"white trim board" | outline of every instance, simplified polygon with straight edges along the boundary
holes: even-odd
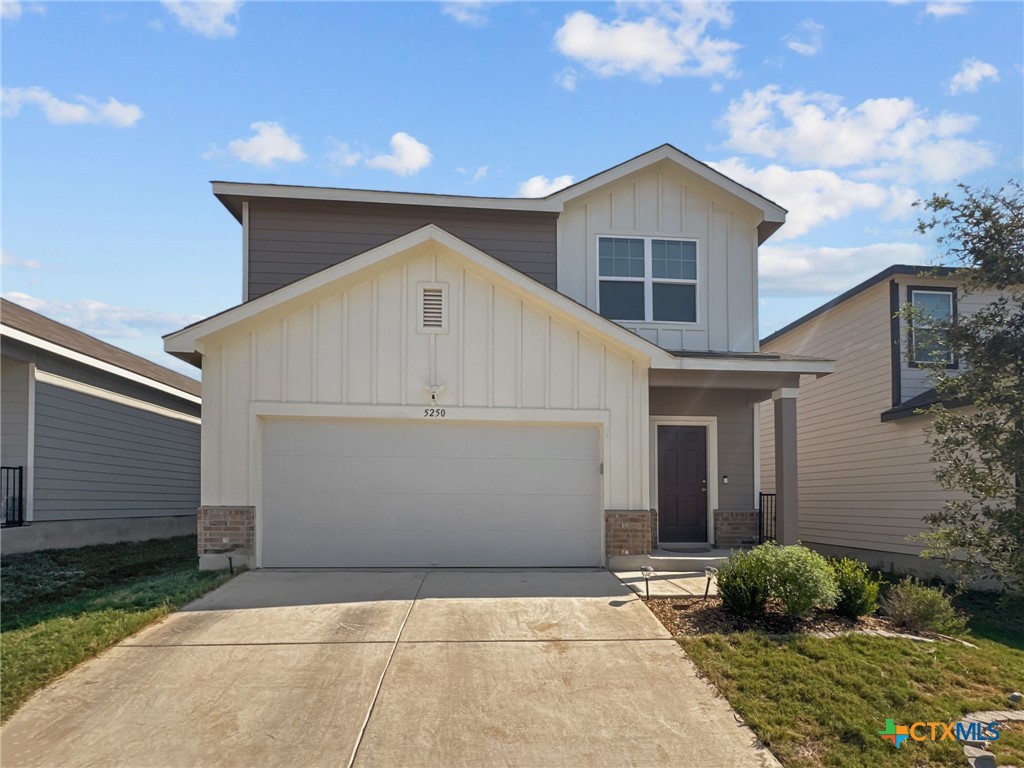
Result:
[[[650,460],[651,503],[657,510],[658,498],[658,455],[657,434],[659,426],[701,426],[706,428],[708,485],[707,534],[708,538],[706,543],[713,546],[714,542],[714,512],[718,507],[718,449],[717,416],[663,416],[651,415],[650,420]]]
[[[75,351],[57,344],[41,339],[35,336],[7,326],[0,326],[0,335],[4,336],[40,349],[121,377],[170,394],[197,404],[202,402],[200,397],[121,367]]]
[[[34,516],[35,443],[36,411],[36,384],[38,377],[38,372],[35,363],[28,363],[27,368],[28,383],[26,457],[24,485],[25,489],[25,523],[31,523]]]
[[[202,423],[200,418],[171,409],[117,393],[84,383],[36,369],[35,374],[35,381],[84,394],[116,403],[139,410],[145,411],[166,417],[198,425]],[[32,390],[34,397],[34,384]]]

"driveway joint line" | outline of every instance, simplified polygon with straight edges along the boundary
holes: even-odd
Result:
[[[660,636],[662,637],[600,638],[491,638],[452,640],[436,639],[402,640],[406,645],[417,644],[521,644],[642,642],[674,640],[676,638]],[[267,647],[320,645],[326,646],[337,645],[378,645],[396,644],[394,640],[343,640],[327,641],[292,641],[249,643],[196,643],[122,644],[123,648],[149,649],[174,648]]]
[[[379,679],[364,720],[358,732],[348,763],[346,768],[353,768],[363,739],[381,691],[388,671],[395,655],[403,633],[409,618],[422,590],[423,586],[431,572],[428,568],[424,573],[420,583],[400,626],[392,648]]]

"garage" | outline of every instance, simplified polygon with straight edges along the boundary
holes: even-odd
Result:
[[[464,567],[567,566],[599,565],[603,560],[599,429],[591,426],[454,422],[431,419],[422,422],[339,419],[265,419],[263,423],[263,483],[261,524],[263,567]]]

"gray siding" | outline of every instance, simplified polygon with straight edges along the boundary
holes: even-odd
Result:
[[[36,391],[35,474],[34,520],[41,521],[194,515],[199,502],[199,425],[39,382]]]
[[[27,451],[29,386],[28,365],[6,358],[0,359],[0,462],[4,466],[27,466]]]
[[[753,433],[753,405],[746,391],[652,387],[650,391],[650,412],[652,416],[717,416],[718,448],[718,498],[719,510],[750,510],[754,508]],[[722,484],[722,475],[729,476],[729,484]]]
[[[199,404],[104,371],[88,365],[78,363],[59,356],[35,349],[22,343],[4,339],[4,353],[14,355],[20,360],[35,363],[38,370],[97,387],[112,392],[178,411],[199,418],[201,409]]]
[[[300,202],[256,200],[249,202],[249,232],[248,297],[253,299],[429,224],[434,224],[553,289],[557,278],[556,251],[557,214],[549,213],[448,208],[406,205],[383,205],[313,201]]]

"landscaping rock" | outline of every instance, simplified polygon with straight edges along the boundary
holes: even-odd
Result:
[[[1009,695],[1009,700],[1012,704],[1016,704],[1020,702],[1022,698],[1022,692],[1014,692]]]

